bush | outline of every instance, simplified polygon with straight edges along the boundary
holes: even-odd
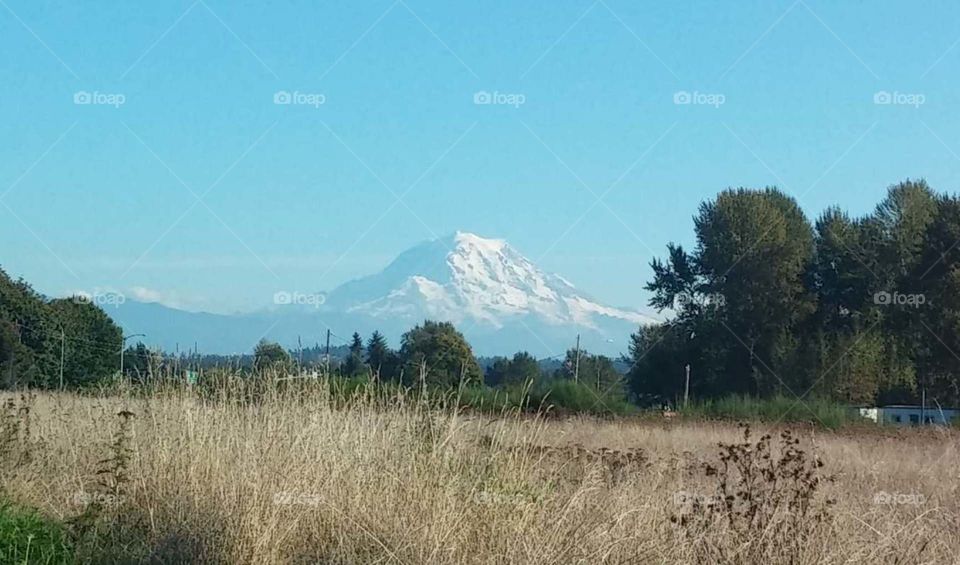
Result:
[[[862,418],[853,409],[828,400],[812,398],[801,401],[793,397],[779,396],[763,399],[742,395],[734,395],[718,399],[693,402],[680,411],[685,416],[708,419],[725,419],[745,421],[804,423],[834,429],[851,424],[861,422]]]
[[[514,386],[502,388],[478,387],[465,388],[460,394],[460,405],[488,412],[501,412],[505,410],[537,411],[550,409],[562,413],[585,413],[603,415],[624,415],[634,413],[637,408],[625,401],[621,395],[598,390],[588,385],[565,379],[541,380],[529,386]]]
[[[44,517],[32,510],[19,507],[5,501],[0,501],[0,563],[36,564],[64,564],[73,562],[72,553],[64,528],[60,523]]]

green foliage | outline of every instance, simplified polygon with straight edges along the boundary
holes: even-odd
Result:
[[[635,407],[630,404],[616,391],[597,389],[588,384],[564,379],[560,379],[542,383],[531,392],[531,404],[546,406],[550,405],[563,412],[578,412],[600,414],[624,415],[636,412]]]
[[[293,365],[289,354],[283,347],[276,343],[268,341],[264,337],[256,346],[254,352],[254,368],[259,371],[272,370],[287,370]]]
[[[148,348],[142,342],[138,342],[135,346],[130,346],[125,350],[123,363],[124,367],[124,373],[129,376],[139,379],[144,379],[156,376],[160,373],[164,364],[163,356],[160,352],[152,351]]]
[[[460,405],[485,412],[500,413],[511,410],[528,411],[545,411],[570,414],[579,413],[602,415],[627,415],[635,413],[638,409],[623,398],[613,395],[608,391],[599,391],[589,385],[564,379],[541,379],[527,386],[514,386],[493,388],[488,386],[466,387],[458,392]]]
[[[49,301],[34,290],[23,280],[14,281],[0,269],[0,386],[11,388],[18,386],[54,387],[59,385],[61,354],[64,362],[63,372],[64,384],[71,387],[85,386],[107,377],[117,370],[122,336],[121,330],[100,307],[79,296]]]
[[[685,408],[679,409],[683,416],[692,418],[743,421],[758,421],[792,423],[802,423],[834,429],[864,421],[855,410],[830,400],[814,397],[798,402],[796,398],[779,395],[764,399],[743,395],[731,395],[726,397],[693,401]]]
[[[119,353],[122,342],[122,331],[100,307],[79,297],[51,300],[50,305],[66,336],[72,337],[64,340],[64,379],[66,384],[72,386],[86,386],[94,383],[118,370],[119,362]]]
[[[68,564],[74,562],[71,546],[65,529],[62,524],[41,515],[34,510],[15,505],[0,498],[0,563],[19,564]]]
[[[484,376],[484,384],[491,386],[505,386],[522,385],[536,380],[542,375],[537,360],[526,351],[516,353],[511,359],[498,356],[487,369]]]
[[[355,332],[352,337],[352,341],[349,347],[349,353],[342,367],[342,375],[349,377],[358,376],[366,373],[367,368],[364,363],[364,348],[361,336]]]
[[[601,355],[592,355],[585,350],[581,350],[569,349],[562,367],[554,376],[559,379],[576,379],[594,390],[603,392],[606,397],[613,398],[622,398],[625,394],[625,382],[622,375],[617,370],[612,359]]]
[[[404,373],[403,381],[407,384],[419,383],[422,377],[426,384],[444,386],[457,386],[462,383],[477,383],[481,381],[481,371],[470,346],[460,332],[450,322],[438,322],[427,320],[422,325],[418,325],[403,335],[400,356]]]
[[[371,336],[367,343],[366,354],[366,362],[375,378],[380,379],[399,379],[400,361],[398,355],[390,349],[383,335],[376,331]]]
[[[629,358],[631,391],[644,402],[675,401],[682,395],[686,364],[691,367],[690,392],[694,398],[720,398],[733,393],[769,397],[780,394],[812,392],[843,403],[914,402],[921,388],[944,405],[960,404],[960,361],[953,352],[960,351],[960,234],[960,204],[956,197],[938,196],[922,181],[906,181],[890,188],[886,197],[869,216],[853,219],[835,207],[825,211],[812,228],[794,201],[776,190],[728,190],[702,205],[695,221],[697,247],[691,254],[670,243],[667,260],[653,260],[654,278],[646,287],[654,294],[649,303],[660,310],[672,309],[676,316],[660,326],[644,327],[632,336]],[[891,295],[909,295],[924,306],[886,303]]]

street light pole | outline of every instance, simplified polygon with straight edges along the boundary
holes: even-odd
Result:
[[[122,342],[120,354],[120,375],[122,376],[123,374],[125,345],[127,340],[134,337],[146,337],[146,334],[140,333],[138,334],[133,334],[122,338]]]

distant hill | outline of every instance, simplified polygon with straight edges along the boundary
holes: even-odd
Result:
[[[605,305],[582,292],[562,276],[547,274],[504,241],[460,232],[448,237],[423,243],[401,254],[381,272],[345,283],[324,296],[323,304],[280,304],[272,309],[246,314],[226,315],[187,312],[155,304],[128,301],[109,311],[128,333],[147,333],[147,341],[169,350],[198,348],[203,353],[247,353],[262,336],[275,340],[292,349],[299,339],[305,346],[324,343],[328,327],[334,333],[333,345],[343,345],[356,330],[366,338],[375,330],[381,331],[395,348],[402,333],[425,319],[451,321],[465,334],[478,355],[506,354],[524,349],[541,358],[557,355],[573,346],[579,333],[584,350],[615,356],[626,352],[629,335],[640,325],[658,321],[642,313]]]

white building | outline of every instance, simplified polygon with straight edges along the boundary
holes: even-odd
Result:
[[[924,408],[918,405],[888,405],[888,406],[869,408],[859,408],[860,416],[882,425],[906,426],[923,424],[950,425],[956,418],[960,417],[960,410],[930,406]]]

